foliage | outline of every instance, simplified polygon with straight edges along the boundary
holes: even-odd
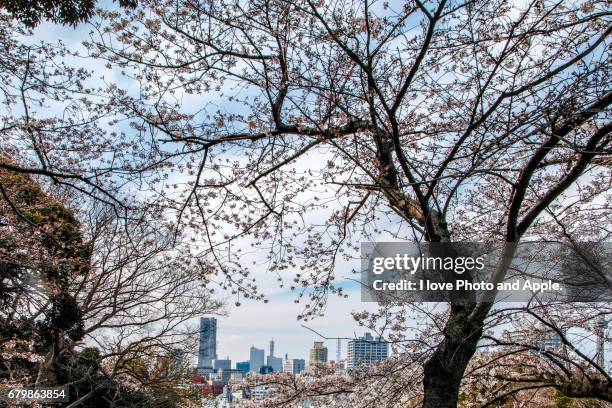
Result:
[[[57,23],[74,26],[91,18],[95,12],[96,0],[0,0],[0,9],[4,9],[17,20],[29,27],[33,27],[39,25],[43,20],[47,20]],[[120,7],[135,7],[137,3],[135,0],[119,0]]]
[[[82,315],[74,297],[68,290],[69,283],[77,276],[86,273],[89,266],[90,249],[82,240],[79,224],[70,210],[41,191],[37,183],[29,177],[0,170],[0,189],[3,198],[0,202],[0,218],[3,222],[0,227],[3,231],[0,249],[0,302],[5,306],[2,315],[3,339],[9,339],[18,334],[18,338],[32,338],[42,350],[51,350],[60,338],[66,337],[75,342],[83,336]],[[31,314],[20,312],[29,309]]]

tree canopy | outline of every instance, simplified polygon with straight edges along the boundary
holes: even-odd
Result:
[[[506,275],[516,242],[535,239],[609,241],[610,174],[610,7],[607,1],[408,1],[398,5],[387,1],[227,0],[171,2],[142,1],[135,9],[101,11],[85,44],[86,57],[103,64],[121,79],[92,85],[92,71],[66,66],[72,52],[61,45],[25,46],[4,21],[5,43],[13,46],[0,48],[10,63],[1,84],[7,113],[2,115],[4,155],[17,158],[11,163],[0,161],[4,171],[36,175],[71,188],[110,207],[125,219],[133,210],[154,213],[183,245],[180,249],[206,279],[216,279],[237,298],[265,299],[252,272],[266,270],[296,292],[296,301],[305,301],[300,319],[312,319],[325,312],[329,295],[344,294],[337,282],[339,264],[357,256],[360,241],[386,239],[437,242],[502,242],[505,256],[497,266],[497,277]],[[386,378],[403,370],[409,373],[389,402],[417,401],[427,408],[457,407],[462,386],[488,329],[521,313],[554,332],[566,324],[592,325],[599,312],[591,306],[569,312],[565,304],[501,313],[488,300],[450,301],[442,312],[415,305],[383,305],[379,314],[356,314],[371,327],[385,327],[391,316],[400,318],[394,332],[404,356]],[[522,391],[522,383],[577,391],[609,401],[610,378],[594,359],[578,354],[571,356],[539,356],[556,369],[552,379],[529,376],[495,379],[512,383],[509,393]],[[417,339],[405,339],[409,318],[427,319],[428,325]],[[264,268],[243,261],[251,248],[265,255]],[[66,65],[56,71],[40,61],[60,59]],[[57,108],[48,111],[36,105],[43,100]]]
[[[88,21],[95,13],[96,0],[0,0],[0,9],[6,10],[12,17],[30,27],[35,27],[45,20],[60,24],[76,26],[79,23]],[[133,0],[119,0],[120,7],[135,7],[138,2]]]

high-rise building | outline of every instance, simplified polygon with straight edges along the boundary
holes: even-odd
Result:
[[[370,333],[366,333],[362,338],[354,339],[348,341],[348,353],[346,361],[346,368],[352,368],[361,365],[371,365],[375,363],[384,361],[388,356],[388,342],[384,341],[381,337],[376,338],[372,337]]]
[[[273,356],[275,355],[274,354],[275,343],[273,339],[270,342],[270,352],[268,357],[267,358],[267,365],[271,367],[274,372],[279,372],[283,371],[283,362],[282,358]]]
[[[237,362],[236,365],[236,369],[241,370],[246,374],[247,373],[250,371],[250,361],[245,361],[243,362]]]
[[[328,355],[328,349],[324,346],[322,342],[315,341],[312,349],[310,350],[309,365],[312,368],[320,367],[324,366],[327,361]]]
[[[268,356],[267,359],[267,365],[271,367],[272,367],[273,371],[275,372],[279,372],[283,371],[283,361],[281,357]]]
[[[218,371],[219,370],[223,370],[221,369],[227,370],[231,369],[231,361],[228,356],[228,358],[226,359],[217,359],[213,360],[213,368]]]
[[[269,393],[269,386],[267,385],[261,385],[254,387],[251,391],[251,399],[255,401],[261,401],[267,398]]]
[[[283,369],[284,372],[288,372],[293,374],[297,374],[303,372],[305,369],[305,360],[303,359],[290,359],[286,358]]]
[[[213,365],[213,360],[217,359],[216,348],[216,342],[217,322],[215,317],[210,318],[202,317],[200,320],[200,336],[198,356],[198,364],[197,368],[199,372],[204,372],[212,369]]]
[[[605,330],[608,326],[608,322],[605,315],[601,315],[598,320],[596,326],[595,333],[597,337],[596,350],[596,354],[598,365],[605,371],[606,364],[605,363],[605,336]],[[561,337],[558,335],[559,342],[561,342]]]
[[[261,368],[264,364],[264,351],[263,349],[259,349],[252,346],[250,349],[250,371],[252,372],[259,373],[259,372]]]

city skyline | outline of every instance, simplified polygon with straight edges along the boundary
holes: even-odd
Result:
[[[244,301],[242,307],[233,307],[226,316],[214,316],[217,320],[217,354],[223,357],[230,356],[233,368],[236,362],[250,360],[250,346],[265,350],[264,359],[266,363],[269,355],[270,340],[274,339],[274,356],[284,359],[286,354],[291,358],[309,360],[309,353],[314,341],[322,341],[329,351],[328,359],[335,359],[337,352],[337,338],[360,338],[366,330],[351,318],[346,318],[352,311],[374,310],[375,304],[361,302],[359,288],[347,285],[345,289],[349,297],[345,298],[330,297],[329,302],[335,312],[304,323],[296,319],[303,306],[286,300],[293,300],[295,294],[288,291],[277,291],[270,296],[268,303],[253,301]],[[342,340],[342,358],[346,358],[346,340]]]
[[[259,373],[261,369],[271,370],[268,372],[275,372],[286,371],[288,366],[290,371],[296,373],[309,369],[320,367],[328,363],[342,363],[342,367],[351,368],[361,364],[369,365],[375,362],[381,362],[389,356],[389,344],[380,336],[372,337],[371,333],[366,331],[362,337],[347,339],[346,356],[341,356],[342,340],[336,338],[336,360],[328,360],[328,348],[323,341],[314,341],[309,351],[309,360],[293,356],[289,359],[288,352],[282,357],[275,356],[275,342],[273,338],[269,342],[269,350],[267,355],[265,350],[250,345],[249,352],[249,358],[245,361],[228,356],[223,359],[214,358],[209,366],[202,365],[202,350],[205,345],[209,349],[216,349],[217,343],[216,332],[217,322],[215,317],[200,317],[201,326],[200,331],[198,363],[197,368],[201,374],[220,370],[229,371],[242,369],[243,371]],[[244,368],[245,363],[248,368]],[[297,363],[297,372],[295,368]]]

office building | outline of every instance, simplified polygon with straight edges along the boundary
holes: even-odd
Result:
[[[216,343],[217,323],[216,318],[210,318],[202,317],[200,320],[200,334],[198,356],[198,364],[197,366],[198,372],[204,372],[211,371],[213,367],[213,360],[217,359],[216,348]]]
[[[225,385],[221,394],[215,399],[216,403],[216,406],[222,408],[226,408],[232,407],[233,400],[234,400],[232,391],[231,386],[227,385]]]
[[[263,349],[259,349],[252,346],[250,349],[250,371],[252,372],[259,373],[259,372],[261,368],[264,364],[264,351]]]
[[[218,371],[219,370],[224,369],[226,370],[231,369],[231,361],[228,357],[227,359],[217,359],[213,360],[213,366],[214,370]]]
[[[558,333],[551,333],[550,335],[542,339],[534,341],[534,345],[539,349],[545,351],[556,351],[560,350],[562,346],[562,342],[561,337]]]
[[[245,361],[243,362],[237,362],[236,365],[236,369],[241,370],[246,374],[247,373],[250,371],[250,361]]]
[[[188,365],[185,352],[180,350],[170,350],[169,355],[172,360],[171,371],[174,375],[178,375],[180,373],[188,367]],[[159,356],[158,362],[162,360],[165,356]]]
[[[271,366],[265,365],[260,368],[259,374],[266,375],[264,374],[269,374],[273,372],[273,368]]]
[[[261,401],[269,397],[270,395],[269,389],[268,385],[261,385],[254,387],[251,391],[251,399],[254,401]]]
[[[376,338],[372,337],[370,333],[366,333],[363,337],[356,339],[349,340],[348,345],[348,355],[346,361],[346,368],[348,369],[362,365],[372,365],[372,364],[384,361],[388,356],[388,343],[380,337]]]
[[[271,367],[274,372],[281,372],[283,368],[283,362],[282,358],[273,356],[275,355],[274,354],[275,343],[273,339],[270,342],[270,352],[268,357],[267,358],[267,365]]]
[[[240,382],[244,378],[245,374],[242,370],[238,369],[220,369],[217,373],[216,378],[220,381],[226,384],[234,382]]]
[[[281,357],[268,356],[267,359],[267,365],[271,367],[272,367],[273,371],[275,372],[279,372],[283,371],[283,361]]]
[[[323,344],[323,342],[315,341],[313,347],[310,351],[309,360],[309,366],[312,368],[322,367],[326,364],[328,356],[328,349]]]
[[[294,374],[298,374],[304,371],[305,369],[305,360],[303,359],[286,359],[284,363],[283,370],[284,372],[288,372]]]

